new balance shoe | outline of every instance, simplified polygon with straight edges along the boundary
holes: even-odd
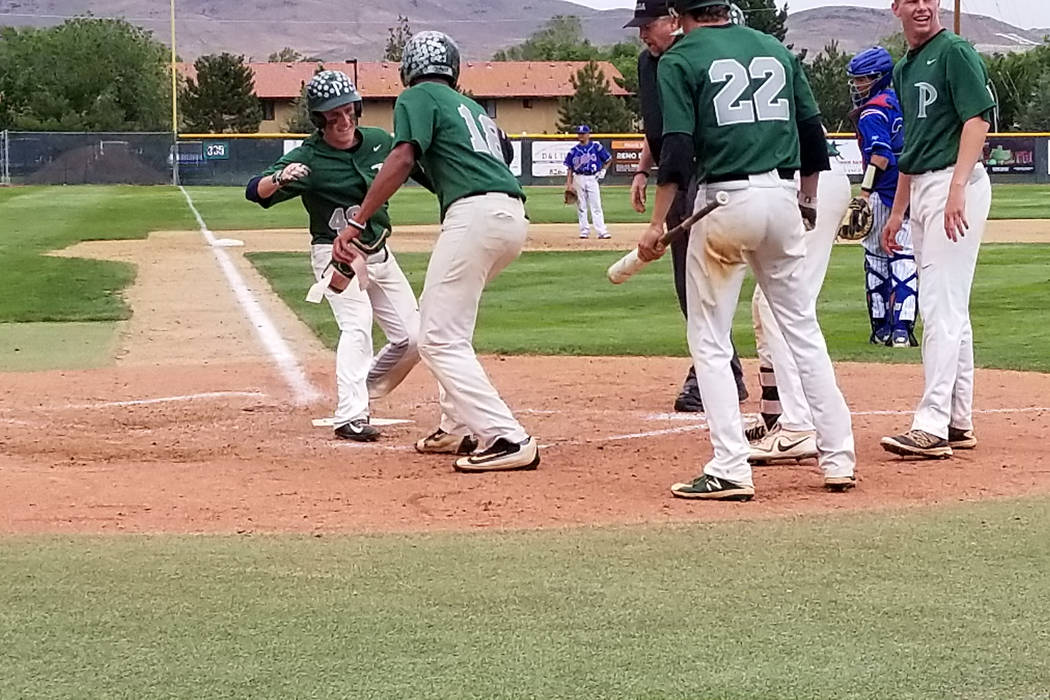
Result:
[[[914,429],[900,435],[883,437],[880,442],[885,451],[904,456],[914,456],[932,459],[939,459],[952,457],[952,448],[946,439],[941,438],[924,431]]]
[[[977,445],[977,440],[973,430],[966,430],[949,427],[948,432],[948,444],[953,449],[964,449],[962,450],[974,449]]]
[[[753,485],[741,484],[705,474],[701,476],[688,483],[677,483],[672,485],[671,490],[673,496],[683,498],[711,500],[747,501],[753,498],[755,491]]]
[[[477,441],[473,436],[448,433],[439,428],[431,434],[419,440],[415,444],[416,451],[425,454],[443,454],[468,455],[478,448]]]
[[[844,492],[854,488],[856,485],[856,480],[855,476],[842,476],[836,477],[826,476],[824,480],[825,487],[828,491],[837,492]]]
[[[360,442],[372,442],[378,439],[381,433],[378,429],[370,425],[367,418],[353,420],[334,429],[335,438]]]
[[[754,464],[761,464],[783,460],[798,460],[816,458],[818,454],[814,431],[793,431],[784,429],[777,425],[764,437],[757,441],[750,444],[749,461]]]
[[[534,438],[530,437],[519,443],[515,443],[503,438],[499,438],[486,450],[458,459],[453,466],[457,472],[475,473],[495,471],[505,471],[528,470],[536,469],[540,462],[540,458],[537,445]]]

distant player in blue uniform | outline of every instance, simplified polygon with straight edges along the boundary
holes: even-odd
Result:
[[[874,219],[871,233],[864,238],[867,303],[871,327],[870,343],[897,347],[915,346],[914,327],[917,311],[917,274],[907,218],[896,239],[903,249],[891,257],[881,248],[879,237],[892,209],[898,178],[897,159],[904,147],[903,119],[900,105],[892,86],[893,59],[883,47],[873,47],[858,54],[848,64],[847,71],[854,110],[850,113],[855,125],[862,156],[864,172],[860,196],[869,201]]]
[[[611,239],[605,224],[599,186],[599,182],[612,156],[602,144],[591,140],[591,128],[584,124],[576,129],[579,142],[567,155],[564,161],[567,171],[566,190],[575,190],[577,197],[577,208],[580,233],[580,238],[589,238],[589,228],[587,213],[588,207],[598,239]]]

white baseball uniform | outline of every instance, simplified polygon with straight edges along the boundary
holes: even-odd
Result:
[[[607,236],[607,228],[605,223],[598,176],[597,175],[573,174],[573,181],[574,188],[577,194],[577,210],[579,227],[581,235],[589,235],[588,209],[596,232],[598,236]]]

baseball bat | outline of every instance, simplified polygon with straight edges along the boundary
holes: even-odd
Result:
[[[689,230],[701,219],[719,207],[729,203],[729,195],[723,191],[719,191],[715,196],[714,201],[708,204],[693,214],[681,223],[663,234],[661,241],[664,246]],[[611,265],[607,271],[607,278],[614,284],[621,284],[650,264],[639,259],[637,247]]]

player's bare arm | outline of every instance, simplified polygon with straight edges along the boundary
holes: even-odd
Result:
[[[969,224],[966,219],[966,189],[976,164],[981,156],[989,125],[982,116],[975,116],[964,123],[959,146],[959,152],[950,186],[944,214],[944,226],[947,237],[954,242],[966,234]]]
[[[647,140],[643,140],[643,145],[638,168],[632,180],[630,193],[632,208],[639,213],[644,213],[646,209],[646,202],[647,188],[649,173],[655,164],[649,145]]]
[[[259,196],[264,199],[268,199],[280,189],[289,183],[297,181],[309,175],[310,171],[309,167],[301,163],[290,163],[281,170],[268,177],[263,178],[258,182],[257,189]]]
[[[359,235],[368,219],[379,210],[407,180],[415,167],[416,161],[414,146],[409,143],[401,143],[393,149],[385,161],[358,210],[348,221],[349,226],[340,232],[333,245],[333,256],[337,261],[350,264],[356,256],[356,249],[351,245],[351,240]]]

